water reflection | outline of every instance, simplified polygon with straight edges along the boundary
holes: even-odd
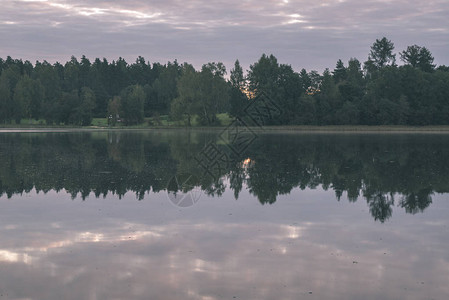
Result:
[[[430,218],[417,222],[400,213],[395,224],[379,226],[374,222],[367,222],[360,210],[364,207],[363,203],[347,203],[341,208],[341,203],[326,201],[327,192],[318,188],[317,191],[293,191],[294,196],[304,200],[300,203],[282,196],[278,201],[283,205],[267,206],[255,205],[244,190],[240,202],[232,202],[233,196],[230,190],[223,194],[224,201],[203,202],[191,210],[177,210],[167,203],[164,193],[152,194],[152,201],[136,202],[134,195],[126,193],[119,202],[117,195],[106,202],[92,194],[84,201],[60,201],[71,196],[63,192],[37,195],[33,189],[27,198],[12,195],[12,201],[2,202],[0,265],[0,292],[8,299],[299,299],[307,297],[314,299],[421,299],[426,298],[445,299],[449,292],[447,286],[449,265],[447,227],[448,205],[440,199],[436,199],[439,210],[430,212]]]
[[[449,166],[447,149],[449,138],[443,135],[352,135],[261,134],[238,162],[223,170],[219,181],[209,178],[192,158],[217,136],[215,132],[181,131],[127,132],[0,134],[0,293],[0,299],[325,299],[448,299],[449,255],[448,221],[449,205],[447,198]],[[173,206],[167,198],[167,188],[176,189],[177,185],[167,185],[175,174],[196,174],[192,187],[200,187],[203,193],[200,201],[189,210]],[[183,185],[188,192],[191,185]]]
[[[132,190],[141,201],[146,193],[167,190],[177,193],[200,187],[208,196],[221,196],[226,189],[232,190],[236,200],[243,189],[247,189],[263,204],[273,204],[280,195],[286,195],[296,188],[300,189],[322,187],[326,190],[333,190],[338,202],[344,194],[349,201],[354,202],[361,198],[365,200],[374,219],[383,222],[390,218],[394,207],[399,207],[412,214],[424,211],[432,202],[432,194],[449,192],[449,135],[391,135],[271,134],[260,135],[242,157],[219,169],[218,181],[208,175],[194,159],[210,141],[216,140],[216,133],[196,131],[112,132],[78,133],[18,133],[0,134],[0,194],[6,194],[9,199],[14,194],[21,194],[34,188],[39,192],[66,190],[74,198],[80,195],[83,199],[92,192],[98,197],[105,197],[110,193],[121,196]],[[191,174],[195,180],[186,187],[169,185],[176,174]],[[217,147],[226,148],[223,144],[217,143]]]

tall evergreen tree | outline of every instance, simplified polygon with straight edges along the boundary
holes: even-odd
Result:
[[[371,47],[370,53],[368,59],[368,64],[372,64],[376,69],[380,69],[388,65],[395,65],[395,54],[393,54],[394,46],[393,42],[392,42],[385,37],[381,39],[376,39],[376,40]]]
[[[240,89],[244,88],[245,84],[245,80],[242,67],[240,65],[239,60],[236,60],[234,64],[234,68],[230,70],[230,81],[233,87]]]
[[[246,81],[244,76],[242,67],[240,65],[239,60],[235,60],[234,68],[230,72],[230,81],[231,85],[230,94],[230,106],[229,111],[230,115],[236,117],[240,117],[244,115],[243,109],[248,103],[248,99],[244,92],[246,88]]]
[[[336,64],[336,66],[333,72],[332,72],[335,82],[338,83],[346,79],[346,69],[341,59],[339,59]]]
[[[412,67],[419,68],[424,71],[427,72],[433,71],[435,69],[435,65],[433,64],[434,58],[430,52],[426,47],[421,47],[417,45],[407,46],[407,49],[401,52],[400,55],[401,60],[405,63],[412,66]]]

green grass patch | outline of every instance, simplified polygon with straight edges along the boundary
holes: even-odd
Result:
[[[92,122],[92,126],[107,127],[108,125],[107,118],[93,118]]]
[[[10,124],[0,124],[0,128],[76,128],[93,129],[97,128],[126,129],[171,128],[180,128],[217,129],[229,126],[234,119],[226,113],[216,115],[220,122],[220,126],[210,126],[200,125],[197,116],[192,117],[192,126],[188,127],[185,121],[171,121],[169,115],[162,115],[154,117],[146,117],[143,123],[136,125],[129,126],[119,123],[113,127],[108,126],[107,118],[93,118],[91,126],[81,126],[57,124],[48,125],[43,118],[38,120],[30,119],[22,119],[20,125],[13,122]],[[322,126],[300,125],[286,125],[282,126],[276,126],[252,127],[253,131],[276,132],[285,132],[324,133],[328,132],[357,133],[422,133],[449,133],[449,126],[445,125],[437,126],[418,126],[396,125],[378,125],[374,126],[358,125],[332,125]]]
[[[222,126],[226,126],[230,125],[234,118],[228,115],[230,114],[227,113],[220,113],[222,114],[217,114],[217,118],[219,119],[220,123]]]
[[[170,120],[170,115],[159,115],[161,116],[148,117],[144,118],[144,122],[138,125],[126,126],[121,123],[117,123],[113,128],[153,128],[164,127],[162,128],[171,127],[187,127],[186,121],[176,121]],[[227,126],[232,123],[233,118],[226,113],[216,114],[221,126]],[[93,118],[91,126],[98,127],[109,127],[108,125],[107,118]],[[191,121],[192,127],[205,127],[200,124],[197,116],[194,116]]]

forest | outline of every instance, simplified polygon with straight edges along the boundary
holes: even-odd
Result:
[[[244,72],[237,59],[229,74],[222,62],[208,62],[198,71],[190,63],[169,62],[165,64],[150,62],[139,56],[134,63],[129,64],[122,58],[112,61],[97,58],[92,62],[83,55],[79,61],[75,56],[64,64],[58,62],[51,64],[46,61],[33,63],[20,59],[0,58],[0,125],[19,124],[25,120],[35,120],[47,125],[89,126],[94,118],[107,118],[109,126],[127,126],[141,124],[146,120],[152,125],[160,125],[162,117],[167,118],[177,125],[190,126],[197,124],[204,126],[221,126],[218,114],[227,114],[231,117],[246,118],[243,108],[253,101],[255,106],[259,105],[257,96],[263,93],[279,108],[280,113],[272,116],[266,121],[266,125],[449,125],[449,66],[436,66],[431,52],[424,46],[412,45],[395,54],[394,42],[384,37],[374,42],[365,63],[353,57],[346,63],[339,59],[333,69],[327,69],[322,73],[302,69],[297,73],[291,65],[279,63],[274,55],[263,55]],[[397,53],[401,64],[397,64]]]

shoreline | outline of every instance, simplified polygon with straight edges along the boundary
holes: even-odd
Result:
[[[374,126],[362,125],[358,126],[344,125],[320,126],[296,125],[290,126],[275,126],[253,127],[248,127],[250,131],[261,133],[277,132],[292,133],[432,133],[449,134],[449,125],[435,126],[404,126],[396,125]],[[28,127],[0,127],[0,133],[12,133],[55,132],[91,132],[98,131],[102,132],[115,131],[157,131],[162,130],[185,131],[220,131],[225,130],[229,126],[205,127],[193,127],[169,126],[147,127],[131,127],[127,128],[121,127],[100,127],[96,126],[78,127],[45,127],[32,126]]]

